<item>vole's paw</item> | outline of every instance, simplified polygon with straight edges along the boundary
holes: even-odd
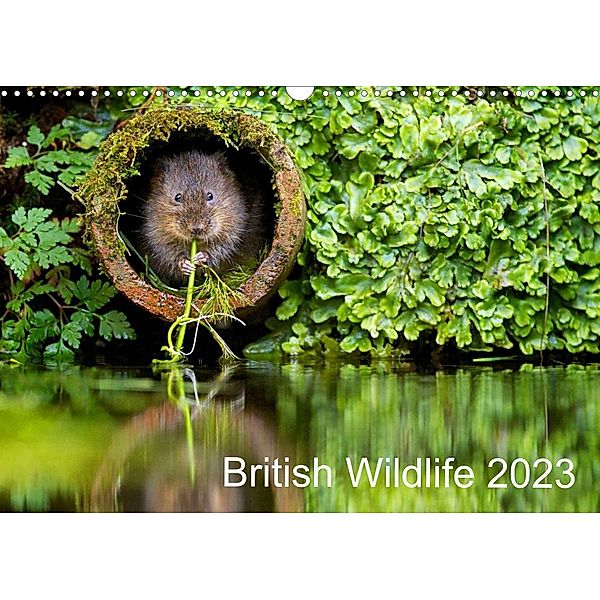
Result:
[[[208,262],[209,258],[208,254],[203,251],[199,251],[201,252],[197,252],[193,258],[193,263],[197,266],[206,266]]]
[[[181,256],[178,261],[178,265],[179,269],[184,275],[188,276],[195,270],[196,266],[185,256]]]

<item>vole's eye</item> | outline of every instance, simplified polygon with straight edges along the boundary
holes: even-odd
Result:
[[[175,201],[179,203],[181,203],[183,200],[183,195],[181,193],[177,193],[174,198]]]
[[[214,198],[212,193],[211,192],[207,192],[206,194],[206,198],[207,202],[212,202]]]

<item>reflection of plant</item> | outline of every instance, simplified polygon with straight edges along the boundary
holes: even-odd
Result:
[[[53,126],[46,136],[36,124],[30,127],[27,136],[27,145],[10,148],[4,168],[27,167],[24,180],[45,196],[58,180],[69,187],[88,171],[94,159],[94,153],[88,151],[97,147],[109,131],[106,124],[99,124],[71,117],[63,120],[62,124]]]
[[[135,335],[123,313],[115,310],[101,311],[117,291],[107,282],[89,279],[91,266],[88,253],[73,244],[73,235],[79,231],[79,226],[74,219],[50,220],[50,209],[32,208],[27,211],[21,207],[12,214],[12,221],[17,230],[10,235],[4,228],[0,228],[0,258],[8,269],[10,276],[9,298],[2,321],[2,338],[0,350],[8,357],[21,363],[42,357],[46,362],[61,362],[73,360],[75,350],[79,348],[83,336],[93,336],[97,327],[99,335],[108,341],[114,338],[133,339]],[[74,269],[78,267],[86,273],[74,279]]]
[[[331,488],[308,486],[305,491],[306,510],[320,512],[501,512],[597,512],[599,504],[600,413],[597,409],[600,398],[600,371],[597,366],[538,369],[527,366],[519,371],[475,368],[429,375],[410,372],[398,372],[382,360],[377,368],[329,363],[323,368],[294,364],[282,366],[280,374],[268,373],[265,395],[275,394],[281,432],[303,432],[296,439],[296,462],[309,464],[314,456],[319,456],[319,463],[333,466],[336,477]],[[364,478],[358,487],[352,487],[346,464],[347,456],[356,464],[366,456],[374,466],[378,458],[398,457],[401,465],[415,464],[416,458],[442,458],[456,457],[456,464],[470,465],[476,475],[472,488],[435,486],[416,488],[386,486],[383,470],[375,489]],[[532,464],[538,457],[548,457],[553,463],[566,456],[575,462],[576,483],[571,489],[536,489],[531,485],[543,468],[532,470],[531,482],[526,488],[488,489],[486,484],[498,469],[486,467],[493,457],[502,457],[509,462],[520,456]],[[547,481],[559,478],[562,469],[553,469]]]

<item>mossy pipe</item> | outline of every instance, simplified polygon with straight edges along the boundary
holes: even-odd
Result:
[[[287,277],[294,264],[303,240],[306,221],[306,208],[300,174],[292,158],[291,152],[270,126],[246,112],[165,104],[134,116],[121,128],[110,135],[102,145],[94,164],[81,184],[78,193],[86,207],[84,218],[87,234],[107,273],[119,291],[147,311],[168,321],[173,321],[183,313],[185,301],[183,297],[156,289],[136,273],[127,260],[127,251],[118,231],[119,205],[128,195],[127,180],[137,173],[145,150],[156,142],[167,142],[176,131],[180,134],[204,132],[222,141],[224,145],[256,152],[272,172],[273,185],[279,208],[269,252],[251,276],[239,289],[241,297],[233,302],[235,310],[245,315],[263,303]],[[195,303],[199,309],[202,303]]]

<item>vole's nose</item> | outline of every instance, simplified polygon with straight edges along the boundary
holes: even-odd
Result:
[[[205,227],[202,225],[198,224],[196,225],[195,225],[191,228],[191,232],[193,236],[198,236],[205,232]]]

